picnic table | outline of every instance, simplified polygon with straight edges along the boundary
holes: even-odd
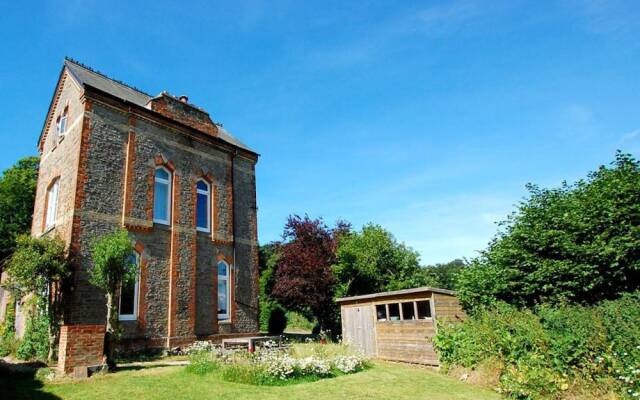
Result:
[[[222,347],[225,349],[229,347],[239,346],[246,347],[249,352],[254,352],[256,344],[265,342],[270,341],[274,341],[281,345],[281,336],[253,336],[251,337],[246,337],[228,338],[222,340]]]

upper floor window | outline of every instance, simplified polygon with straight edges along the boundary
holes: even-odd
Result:
[[[62,115],[59,116],[56,123],[56,130],[59,137],[61,137],[65,135],[67,127],[68,117],[68,107],[65,107],[64,111],[63,111]]]
[[[159,223],[169,225],[171,204],[171,172],[164,167],[160,167],[155,170],[154,197],[153,221]]]
[[[229,319],[230,313],[229,314],[230,302],[229,265],[226,262],[222,261],[217,263],[218,275],[218,320],[224,320]]]
[[[119,305],[119,320],[134,320],[137,318],[138,310],[139,285],[140,263],[140,255],[135,251],[129,258],[128,262],[136,265],[136,271],[137,271],[135,279],[123,283],[120,288]]]
[[[56,178],[52,183],[47,190],[45,217],[45,231],[55,226],[56,219],[57,207],[59,188],[59,178]]]
[[[210,232],[211,226],[211,218],[210,185],[203,180],[198,180],[196,186],[197,198],[196,203],[196,229],[199,231]]]

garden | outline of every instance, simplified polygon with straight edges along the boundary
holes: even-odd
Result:
[[[225,351],[208,343],[197,343],[186,350],[189,354],[176,359],[183,361],[187,358],[190,362],[188,366],[174,365],[176,356],[146,363],[121,364],[115,373],[98,373],[87,379],[57,378],[46,367],[32,374],[10,373],[0,370],[0,399],[62,399],[109,398],[163,399],[177,400],[194,398],[247,400],[256,399],[311,399],[318,400],[348,398],[373,400],[382,399],[414,400],[427,398],[437,400],[480,400],[501,398],[495,391],[461,382],[457,379],[443,375],[431,369],[415,366],[366,360],[346,347],[335,344],[322,345],[317,343],[296,344],[285,348],[264,348],[253,353],[242,351]]]

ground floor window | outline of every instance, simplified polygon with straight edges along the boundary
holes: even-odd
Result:
[[[217,301],[218,305],[218,320],[224,320],[229,319],[230,297],[229,266],[226,262],[220,261],[217,266],[218,272],[218,297]]]
[[[130,256],[129,262],[134,263],[138,272],[135,279],[122,284],[120,291],[119,302],[119,320],[136,320],[138,311],[139,281],[139,270],[140,272],[139,263],[140,257],[136,252]]]

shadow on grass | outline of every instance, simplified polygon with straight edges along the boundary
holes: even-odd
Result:
[[[25,400],[29,399],[42,400],[50,400],[61,399],[60,397],[41,391],[44,385],[36,376],[37,369],[46,365],[39,363],[22,363],[18,365],[6,363],[5,361],[0,360],[0,399]]]
[[[156,368],[165,367],[169,367],[184,366],[183,364],[161,363],[153,363],[155,364],[137,365],[126,365],[117,367],[115,372],[131,371],[146,370]]]

